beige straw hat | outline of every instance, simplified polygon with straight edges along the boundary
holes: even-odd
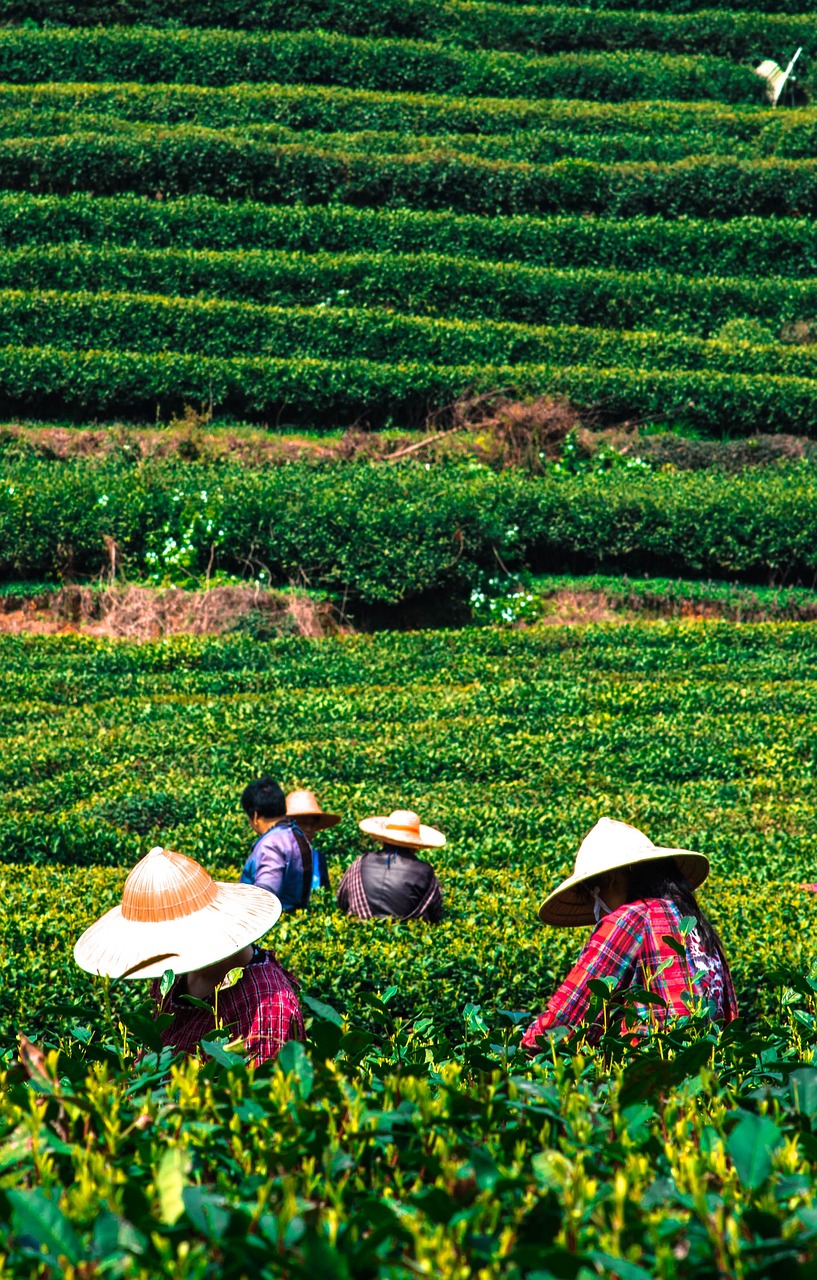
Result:
[[[583,841],[576,857],[574,872],[551,893],[539,909],[539,918],[545,923],[560,926],[581,926],[595,923],[593,904],[586,890],[606,873],[643,861],[660,858],[674,858],[693,890],[703,883],[709,873],[709,859],[703,854],[683,849],[658,847],[643,833],[629,824],[603,817],[597,823]]]
[[[168,968],[178,974],[195,971],[232,955],[267,932],[277,921],[283,908],[279,899],[267,890],[245,884],[216,882],[198,862],[171,850],[155,847],[134,867],[126,879],[121,905],[110,910],[84,932],[74,947],[74,957],[78,965],[91,973],[112,977],[159,978]]]
[[[359,826],[361,830],[384,842],[399,846],[424,848],[441,847],[446,844],[446,837],[435,828],[421,824],[415,812],[398,810],[391,813],[388,817],[382,816],[371,817],[360,821]]]
[[[286,795],[286,810],[287,816],[298,817],[302,816],[315,817],[319,818],[318,829],[322,830],[337,825],[341,820],[340,815],[323,812],[314,793],[308,790],[296,790]]]

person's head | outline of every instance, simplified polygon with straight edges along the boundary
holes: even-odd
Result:
[[[340,822],[340,815],[323,812],[313,791],[306,790],[295,790],[286,796],[286,814],[294,818],[298,826],[311,844],[318,832],[335,825]]]
[[[608,911],[643,896],[676,896],[672,886],[676,885],[679,907],[688,892],[694,903],[694,890],[703,883],[709,872],[709,860],[704,854],[676,847],[657,846],[641,831],[627,823],[602,817],[583,840],[576,856],[573,873],[554,889],[540,907],[539,916],[543,923],[564,927],[585,926],[597,921]],[[661,892],[652,892],[657,885]]]
[[[593,882],[589,882],[584,886],[587,897],[594,907],[598,904],[600,916],[627,903],[653,898],[672,901],[684,917],[695,917],[698,927],[698,934],[705,949],[712,952],[718,942],[717,934],[698,903],[693,888],[673,856],[642,860],[608,871]]]
[[[310,843],[313,843],[318,832],[321,828],[321,824],[318,815],[299,815],[296,820],[299,827]]]
[[[283,907],[275,894],[256,886],[215,881],[198,862],[174,851],[156,846],[132,868],[124,884],[121,904],[107,912],[84,932],[73,949],[76,962],[89,972],[110,977],[157,978],[170,969],[176,974],[212,971],[222,965],[226,973],[232,959],[265,934],[278,921]]]
[[[376,816],[362,820],[358,824],[360,829],[373,837],[384,846],[419,850],[443,847],[447,838],[439,831],[420,822],[418,815],[412,811],[396,810],[387,816]]]
[[[277,782],[267,774],[256,779],[247,785],[241,795],[241,804],[253,829],[261,834],[286,815],[286,800],[284,792]]]

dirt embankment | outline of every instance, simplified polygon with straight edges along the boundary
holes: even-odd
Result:
[[[344,629],[336,610],[328,601],[315,600],[296,592],[277,592],[249,586],[220,586],[192,592],[178,588],[158,589],[133,585],[102,588],[70,585],[26,597],[10,595],[0,598],[0,633],[26,632],[44,634],[77,633],[103,637],[147,640],[175,634],[214,635],[243,632],[261,639],[281,635],[322,636]]]
[[[342,614],[331,602],[296,591],[274,591],[250,585],[218,586],[204,590],[118,585],[103,587],[68,585],[34,594],[0,596],[0,633],[75,634],[142,641],[180,634],[205,635],[244,634],[260,640],[284,636],[316,637],[386,628],[404,630],[467,625],[471,619],[467,604],[461,603],[456,612],[442,608],[439,599],[414,600],[405,605],[363,609],[351,618]],[[520,627],[609,624],[666,619],[701,621],[716,619],[752,622],[775,620],[817,621],[817,593],[801,592],[769,601],[757,598],[749,587],[708,598],[688,583],[689,595],[671,585],[667,590],[626,589],[626,579],[614,587],[583,587],[578,579],[575,584],[540,588],[540,610],[527,621],[513,624]]]

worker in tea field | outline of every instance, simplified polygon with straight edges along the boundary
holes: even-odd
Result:
[[[578,961],[541,1014],[527,1030],[521,1043],[531,1053],[539,1052],[547,1031],[560,1026],[574,1028],[586,1022],[592,996],[589,981],[612,979],[612,991],[623,994],[634,988],[651,992],[661,1004],[633,1001],[639,1018],[661,1024],[669,1017],[686,1015],[703,1000],[713,1018],[727,1022],[737,1016],[737,1004],[729,968],[717,934],[696,901],[694,891],[708,876],[709,861],[702,853],[656,847],[642,832],[623,822],[602,818],[581,844],[573,872],[546,900],[539,911],[541,921],[566,928],[597,924]],[[598,1024],[589,1038],[597,1040],[602,1028]],[[682,924],[685,918],[694,918],[695,924]]]
[[[323,812],[314,793],[308,790],[297,790],[286,795],[286,815],[295,820],[299,829],[309,842],[313,857],[312,891],[331,888],[325,853],[314,842],[319,832],[334,826],[340,821],[340,816]]]
[[[337,894],[337,905],[346,913],[360,918],[391,917],[402,919],[422,919],[436,924],[442,917],[442,892],[440,883],[431,865],[417,857],[417,850],[442,847],[446,842],[445,836],[434,828],[422,824],[414,812],[397,810],[387,816],[377,816],[361,820],[358,827],[378,840],[380,847],[356,858],[341,878]]]
[[[312,890],[314,857],[311,845],[295,817],[287,815],[286,798],[280,786],[270,776],[262,776],[249,784],[242,793],[241,802],[251,826],[258,837],[241,873],[240,882],[268,890],[280,900],[284,911],[307,907]],[[325,815],[337,821],[335,815]]]
[[[169,1024],[160,1024],[162,1042],[180,1052],[193,1053],[201,1040],[220,1028],[242,1043],[249,1059],[257,1063],[273,1058],[288,1039],[304,1039],[303,1017],[294,983],[272,952],[258,947],[255,942],[275,924],[281,913],[281,902],[272,894],[248,885],[215,882],[199,863],[176,852],[156,846],[133,869],[126,879],[121,905],[110,910],[84,932],[74,947],[75,961],[84,969],[96,975],[155,979],[151,988],[159,1012],[172,1016]],[[175,976],[168,986],[167,970]]]

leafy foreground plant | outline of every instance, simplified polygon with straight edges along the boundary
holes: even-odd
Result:
[[[310,1042],[286,1044],[277,1063],[253,1071],[215,1035],[204,1043],[205,1059],[183,1062],[163,1050],[146,1007],[117,1024],[112,1014],[80,1006],[51,1011],[66,1028],[44,1051],[23,1040],[19,1063],[8,1066],[0,1094],[0,1235],[3,1276],[345,1277],[622,1277],[806,1277],[817,1274],[817,1206],[815,1202],[817,1071],[814,1062],[816,980],[776,976],[786,982],[775,1019],[750,1036],[736,1023],[722,1034],[696,1016],[634,1046],[608,1032],[597,1049],[557,1041],[532,1065],[518,1048],[520,1014],[500,1013],[501,1026],[490,1028],[477,1006],[466,1005],[459,1044],[448,1039],[429,1015],[404,1021],[390,1014],[394,988],[369,998],[366,1022],[349,1019],[313,999]]]

